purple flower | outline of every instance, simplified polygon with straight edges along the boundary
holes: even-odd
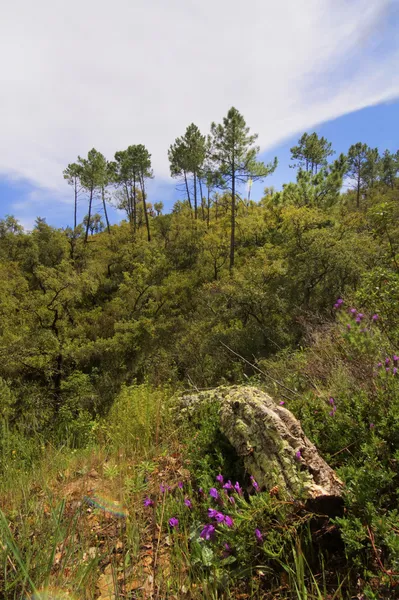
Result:
[[[205,525],[200,534],[201,539],[210,540],[214,539],[215,535],[215,528],[212,524],[209,524]]]
[[[399,359],[399,355],[398,357],[395,353],[393,356],[393,361],[396,363]]]
[[[338,298],[340,299],[337,299],[336,303],[338,304],[336,305],[340,305],[339,306],[343,304],[344,300],[342,298]]]
[[[185,498],[184,503],[187,507],[191,509],[192,507],[192,505],[191,501],[187,498]]]
[[[228,482],[223,485],[223,489],[226,490],[230,490],[234,489],[234,487],[231,482],[230,479]]]
[[[362,313],[358,313],[357,318],[359,318],[361,321],[364,317],[364,314]]]
[[[390,368],[389,367],[385,367],[387,368],[385,369],[388,374],[390,372]]]
[[[224,479],[222,475],[220,474],[216,476],[216,481],[220,483],[222,485],[224,481]]]
[[[238,495],[241,495],[242,493],[242,489],[239,483],[237,481],[234,486],[234,488]]]
[[[351,330],[351,325],[349,324],[347,324],[347,329],[350,330]]]
[[[369,429],[373,429],[375,426],[375,424],[374,423],[370,423],[369,427],[371,428]]]
[[[258,484],[252,475],[251,474],[250,480],[251,478],[251,482],[253,486],[256,491],[259,491],[259,486]]]
[[[302,459],[301,451],[299,449],[295,454],[296,459],[299,461]]]
[[[163,495],[166,491],[166,488],[162,483],[160,486],[160,491]]]
[[[200,487],[199,489],[198,487],[198,492],[200,495],[204,495],[204,491],[202,487]]]
[[[258,542],[262,542],[263,541],[263,537],[261,532],[258,528],[256,529],[255,530],[255,536]]]
[[[279,404],[281,406],[285,405],[285,401],[280,401]]]
[[[383,365],[382,362],[379,362],[377,365],[378,368],[382,368]]]
[[[154,504],[154,502],[148,497],[146,497],[144,501],[144,506],[149,507],[153,506]]]
[[[233,496],[228,496],[228,499],[230,503],[234,505],[235,504],[235,500]]]
[[[373,322],[374,321],[377,321],[379,319],[379,315],[378,314],[374,314],[372,317]]]
[[[358,316],[357,315],[356,322],[356,323],[360,324],[361,322],[361,318]]]
[[[336,310],[340,308],[340,306],[337,302],[335,305],[334,303],[334,309],[336,309]]]
[[[330,417],[331,416],[334,416],[335,412],[335,410],[333,410],[329,412]]]
[[[386,366],[390,363],[390,359],[388,356],[385,360],[385,364]]]
[[[330,405],[334,405],[335,401],[333,397],[330,397],[329,399],[329,403]]]
[[[393,370],[393,375],[395,376],[396,375],[398,370],[397,367],[394,367]]]
[[[169,523],[170,527],[175,528],[177,528],[179,524],[179,520],[177,518],[173,517],[169,520]]]
[[[209,508],[208,510],[208,514],[209,518],[215,518],[216,514],[218,514],[218,511],[212,508]]]
[[[181,489],[183,489],[183,483],[182,482],[178,482],[178,487]]]
[[[211,488],[209,492],[209,495],[213,498],[217,500],[218,498],[219,500],[219,495],[217,490],[215,489],[217,488]]]
[[[225,519],[225,516],[220,512],[216,512],[215,519],[218,523],[223,523]]]
[[[351,308],[350,311],[350,313],[354,315],[355,313],[356,315],[357,311],[355,308]]]
[[[231,528],[234,524],[233,520],[230,516],[226,515],[224,518],[224,523],[225,523],[227,527]]]
[[[223,544],[225,545],[224,546],[223,557],[226,558],[230,555],[232,551],[231,548],[227,542]]]

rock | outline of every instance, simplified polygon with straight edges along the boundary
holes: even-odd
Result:
[[[266,393],[254,387],[244,386],[232,386],[183,396],[181,400],[183,411],[187,414],[194,414],[202,405],[217,403],[218,409],[220,433],[225,436],[237,454],[243,461],[246,473],[254,476],[260,486],[265,489],[278,489],[282,496],[292,499],[310,501],[318,508],[331,507],[326,511],[334,512],[333,506],[341,504],[343,485],[334,472],[318,453],[316,448],[305,435],[299,422],[289,410],[279,405]]]

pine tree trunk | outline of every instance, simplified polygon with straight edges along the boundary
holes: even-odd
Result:
[[[102,186],[102,200],[106,222],[107,226],[107,230],[109,234],[111,233],[110,230],[110,226],[107,211],[105,199],[105,193],[104,186]]]
[[[143,203],[143,207],[146,225],[148,242],[152,241],[151,240],[150,227],[148,213],[146,205],[146,197],[145,190],[144,177],[142,177],[141,180],[141,184]]]
[[[91,217],[92,201],[93,197],[93,193],[94,189],[93,184],[90,190],[89,207],[87,225],[86,224],[85,240],[85,244],[86,244],[88,239],[88,235]]]
[[[189,204],[190,209],[192,210],[192,206],[190,196],[188,184],[186,172],[184,172],[184,177],[186,189],[188,202]]]
[[[231,211],[231,229],[230,252],[230,263],[229,268],[231,272],[234,267],[235,255],[235,224],[236,202],[235,179],[235,165],[233,161],[232,168],[232,188]]]
[[[197,212],[197,177],[195,171],[194,174],[194,217],[196,221],[198,215]]]
[[[210,223],[210,191],[208,186],[207,195],[207,226],[209,229]]]
[[[74,208],[74,232],[76,231],[77,225],[77,206],[78,194],[77,183],[77,179],[75,176],[75,189]]]

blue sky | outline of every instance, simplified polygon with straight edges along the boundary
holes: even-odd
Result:
[[[220,122],[232,105],[240,110],[253,130],[258,132],[263,159],[277,155],[280,162],[277,172],[265,182],[278,188],[295,175],[288,167],[289,149],[304,131],[316,131],[331,140],[337,152],[346,151],[350,144],[360,140],[376,147],[396,149],[399,89],[399,0],[246,0],[167,0],[114,0],[111,11],[109,0],[73,0],[55,5],[53,0],[5,2],[0,21],[0,55],[6,57],[1,69],[0,120],[0,216],[12,213],[29,229],[37,216],[45,216],[50,224],[64,226],[71,223],[72,199],[61,173],[67,164],[94,147],[111,159],[115,151],[143,142],[150,150],[156,178],[149,188],[149,201],[163,201],[168,209],[178,196],[169,177],[167,148],[193,121],[206,133],[212,120]],[[252,191],[255,198],[262,194],[263,184]]]
[[[359,141],[366,143],[372,147],[377,147],[382,151],[386,150],[395,151],[399,149],[399,100],[363,109],[330,121],[310,129],[331,141],[337,154],[347,151],[350,145]],[[31,222],[34,216],[46,217],[48,223],[58,227],[63,227],[71,224],[73,217],[73,206],[63,196],[61,201],[57,200],[57,194],[50,191],[41,190],[26,182],[0,177],[1,218],[8,214],[21,214],[21,208],[27,215],[27,222]],[[258,200],[262,195],[264,187],[273,185],[277,189],[281,189],[282,184],[295,179],[295,170],[289,167],[290,161],[290,149],[296,142],[300,135],[294,135],[283,143],[260,154],[260,159],[269,162],[277,155],[279,164],[275,173],[264,181],[253,186],[252,197]],[[176,200],[182,197],[173,180],[160,180],[156,178],[150,184],[148,200],[152,202],[163,201],[166,210],[170,210]],[[124,216],[111,208],[110,212],[113,223],[118,221]],[[83,199],[80,208],[80,217],[85,215],[85,204]],[[29,198],[37,212],[33,214],[29,208]],[[68,196],[69,188],[65,183],[65,190]],[[256,123],[252,129],[256,132]],[[72,199],[72,190],[70,190],[70,199]]]

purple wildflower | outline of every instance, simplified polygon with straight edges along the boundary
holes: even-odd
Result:
[[[238,495],[241,495],[242,493],[242,489],[239,483],[237,481],[234,486],[234,488]]]
[[[336,310],[340,308],[340,306],[337,302],[335,305],[334,303],[334,309],[336,309]]]
[[[160,490],[161,494],[164,494],[166,492],[166,488],[162,483],[160,486]]]
[[[382,362],[379,362],[377,365],[378,368],[382,368],[383,365]]]
[[[330,417],[331,416],[334,416],[335,414],[335,410],[333,410],[329,412]]]
[[[154,504],[153,500],[152,500],[148,497],[146,497],[144,501],[144,506],[149,507],[153,506]]]
[[[393,375],[395,376],[396,375],[398,370],[397,367],[394,367],[393,370]]]
[[[224,481],[223,475],[220,474],[216,476],[216,481],[220,483],[222,486]]]
[[[226,490],[230,490],[234,489],[234,487],[231,482],[230,479],[228,482],[223,485],[223,489]]]
[[[259,486],[258,484],[252,475],[251,474],[250,480],[251,478],[251,482],[253,486],[256,491],[259,491]]]
[[[203,528],[200,534],[200,538],[207,540],[211,540],[214,538],[215,534],[215,528],[212,524],[208,524],[203,527]]]
[[[178,482],[178,487],[181,489],[183,489],[183,483],[182,482]]]
[[[211,488],[209,492],[209,495],[213,498],[217,500],[218,498],[219,500],[219,495],[217,490],[215,489],[217,488]]]
[[[388,374],[390,372],[390,368],[389,367],[385,367],[387,368],[385,369]]]
[[[377,321],[379,319],[379,315],[378,314],[374,314],[372,317],[373,322],[374,321]]]
[[[359,318],[361,321],[364,317],[364,314],[362,313],[358,313],[357,318]]]
[[[258,542],[262,542],[263,541],[263,537],[261,532],[257,527],[255,530],[255,536]]]
[[[227,558],[231,553],[232,552],[231,548],[227,542],[225,544],[224,542],[223,558]]]
[[[301,451],[299,449],[295,454],[296,459],[299,461],[302,459]]]
[[[192,504],[190,500],[191,499],[185,498],[184,503],[187,507],[191,509],[192,508]]]
[[[233,527],[234,523],[232,518],[230,516],[226,515],[224,518],[224,522],[226,525],[226,526],[230,528]]]
[[[399,359],[399,355],[398,357],[395,353],[393,356],[393,359],[394,363],[397,363]]]
[[[334,405],[335,401],[333,397],[330,397],[329,399],[329,403],[330,405]]]
[[[373,429],[375,426],[375,424],[374,423],[370,423],[369,427],[371,428],[369,429]]]
[[[179,524],[179,520],[177,518],[173,517],[169,520],[169,523],[170,527],[175,528],[177,528]]]
[[[336,302],[339,306],[343,304],[344,302],[345,301],[341,298],[338,298]]]
[[[360,324],[361,322],[361,318],[358,316],[356,319],[356,323]]]
[[[285,401],[280,401],[279,405],[281,406],[285,405]]]
[[[235,504],[235,500],[233,496],[229,496],[228,499],[230,503],[234,505]]]
[[[218,523],[223,523],[225,519],[225,515],[222,515],[224,514],[220,512],[216,512],[215,519]]]
[[[215,518],[216,514],[218,514],[218,511],[214,509],[210,508],[208,510],[208,514],[209,518]]]
[[[385,364],[386,366],[390,363],[390,359],[388,356],[385,360]]]
[[[355,308],[351,308],[350,311],[350,313],[354,315],[355,313],[356,315],[357,311]]]
[[[198,492],[200,495],[204,495],[204,491],[202,487],[200,487],[199,489],[198,487]]]
[[[351,325],[349,324],[347,324],[347,329],[350,330],[351,330]]]

